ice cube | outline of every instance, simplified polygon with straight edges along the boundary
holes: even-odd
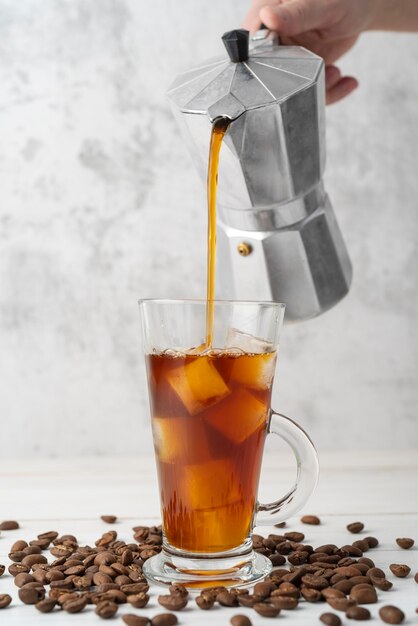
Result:
[[[184,466],[184,483],[179,490],[183,496],[186,494],[188,505],[193,509],[209,509],[228,505],[234,502],[241,501],[243,497],[242,490],[239,481],[239,474],[235,469],[233,462],[229,459],[219,459],[197,464],[192,464]]]
[[[208,441],[205,426],[200,418],[178,417],[153,417],[152,424],[154,444],[159,461],[165,463],[191,462],[198,462],[202,459],[209,458],[210,454]]]
[[[263,339],[237,329],[233,327],[228,328],[226,343],[228,348],[235,348],[243,350],[246,353],[254,353],[256,354],[272,352],[274,348],[273,344]]]
[[[212,410],[204,419],[208,422],[230,440],[236,443],[240,443],[248,437],[259,428],[266,423],[268,409],[265,404],[244,388],[238,388],[225,400],[217,407]]]
[[[195,359],[186,365],[170,370],[167,375],[167,379],[170,385],[183,403],[190,415],[195,415],[218,402],[230,393],[229,387],[228,387],[212,362],[206,356],[202,356]]]
[[[231,371],[230,378],[252,389],[263,390],[269,389],[272,383],[275,370],[276,358],[276,352],[261,354],[249,354],[241,356],[235,360]]]

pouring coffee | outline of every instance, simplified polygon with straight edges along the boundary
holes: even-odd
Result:
[[[216,283],[217,295],[227,298],[286,302],[286,320],[303,320],[319,315],[336,304],[348,293],[352,276],[351,263],[329,199],[322,181],[325,165],[325,130],[324,61],[303,47],[280,45],[277,36],[266,30],[259,31],[249,41],[249,32],[241,29],[228,32],[222,37],[229,56],[212,59],[178,76],[168,91],[173,110],[202,178],[207,177],[208,141],[214,120],[225,117],[230,120],[219,161],[220,176],[218,185],[217,244],[218,268]]]

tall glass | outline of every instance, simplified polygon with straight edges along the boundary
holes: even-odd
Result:
[[[160,491],[163,531],[163,548],[161,553],[146,561],[143,570],[148,579],[159,584],[180,582],[190,588],[203,588],[209,585],[246,586],[262,579],[270,572],[272,565],[268,558],[252,550],[251,532],[255,524],[273,524],[288,518],[303,506],[313,491],[318,477],[318,461],[314,446],[306,433],[290,419],[273,411],[270,406],[277,351],[285,306],[279,303],[214,301],[214,334],[211,348],[205,347],[206,327],[206,301],[178,300],[142,300],[140,306],[148,380],[152,425]],[[292,447],[297,461],[296,482],[289,492],[275,502],[263,505],[256,500],[265,438],[270,433],[278,435]]]

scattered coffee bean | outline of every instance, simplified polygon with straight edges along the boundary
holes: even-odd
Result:
[[[14,577],[18,575],[20,573],[29,573],[30,569],[28,566],[23,565],[19,563],[11,563],[13,564],[8,567],[8,572]]]
[[[289,596],[276,596],[269,598],[270,603],[277,608],[287,610],[292,610],[298,606],[298,601],[296,598]]]
[[[42,587],[38,587],[32,588],[34,587],[23,586],[25,587],[20,588],[18,594],[21,601],[25,604],[35,604],[44,599],[45,595],[45,591]],[[32,583],[28,583],[29,585]]]
[[[398,608],[390,605],[386,605],[379,609],[379,615],[383,622],[390,624],[400,624],[404,621],[405,617],[404,613]]]
[[[339,597],[330,597],[326,599],[326,600],[329,605],[334,609],[338,611],[346,612],[350,607],[355,606],[355,603],[352,599],[344,597],[343,598]]]
[[[236,595],[226,590],[219,592],[216,597],[217,601],[223,606],[230,607],[234,607],[238,606],[238,602],[237,597]]]
[[[369,548],[375,548],[379,545],[379,541],[374,537],[366,537],[365,536],[364,541],[367,541]]]
[[[409,575],[411,569],[408,565],[404,564],[391,564],[389,567],[392,572],[395,576],[400,578],[404,578]]]
[[[397,537],[396,542],[402,549],[410,549],[414,544],[414,540],[410,538],[398,538]]]
[[[277,528],[282,528],[286,527],[286,522],[280,522],[274,525]]]
[[[66,612],[71,613],[78,613],[82,611],[86,607],[87,603],[87,598],[85,597],[77,596],[63,603],[62,607]]]
[[[237,614],[239,615],[234,615],[230,620],[231,625],[234,626],[252,626],[252,622],[251,621],[247,616]]]
[[[359,621],[369,620],[371,617],[370,611],[367,609],[363,607],[355,606],[353,606],[348,608],[346,612],[346,616],[350,619],[356,620]]]
[[[270,618],[276,617],[280,613],[280,609],[271,604],[269,604],[262,602],[256,602],[253,606],[253,608],[257,613],[263,617]]]
[[[151,621],[152,626],[175,626],[178,622],[178,620],[175,614],[169,613],[162,613],[164,614],[159,614],[153,617]]]
[[[18,587],[20,588],[27,584],[27,583],[32,582],[36,579],[30,574],[26,573],[21,573],[17,574],[14,579],[14,584]]]
[[[0,594],[0,609],[6,608],[11,602],[12,600],[11,596],[7,594]]]
[[[5,569],[5,565],[1,564],[0,565],[0,578],[4,573]]]
[[[414,577],[415,582],[418,583],[418,572],[417,572]]]
[[[299,543],[303,541],[305,539],[305,535],[303,533],[297,532],[287,532],[283,534],[285,538],[290,541]]]
[[[360,532],[364,529],[364,524],[360,522],[355,522],[347,525],[346,529],[350,531],[349,532],[356,534]]]
[[[132,614],[127,614],[122,616],[122,618],[123,622],[129,626],[147,626],[150,624],[150,620],[146,617],[139,616]]]
[[[21,563],[26,566],[32,568],[34,564],[47,564],[47,561],[48,562],[46,557],[40,554],[29,554],[23,558]]]
[[[321,600],[322,598],[321,592],[318,590],[310,588],[304,588],[301,590],[301,594],[303,597],[307,602],[317,602]]]
[[[329,613],[323,613],[319,618],[321,622],[327,626],[341,626],[341,621],[339,617],[335,614],[331,613],[327,612]]]
[[[375,588],[371,585],[365,584],[360,584],[353,587],[350,592],[350,598],[359,604],[369,604],[377,602],[377,596]]]
[[[319,525],[320,523],[320,518],[314,515],[305,515],[303,516],[302,516],[300,521],[305,524],[312,525]]]
[[[276,588],[274,584],[268,581],[262,581],[264,582],[257,583],[254,587],[253,591],[253,595],[258,599],[256,600],[262,600],[268,597],[272,591]]]
[[[276,567],[285,564],[286,560],[286,558],[284,556],[277,553],[273,553],[275,554],[272,554],[268,557],[271,561],[274,567]]]
[[[57,603],[55,599],[49,598],[45,598],[35,604],[35,608],[39,610],[42,613],[48,613],[52,611],[55,607]]]
[[[116,613],[118,609],[118,605],[114,602],[103,600],[105,601],[99,602],[96,606],[95,613],[103,619],[109,619],[113,617]]]
[[[4,521],[0,523],[0,531],[6,531],[19,529],[19,525],[17,521],[11,520],[7,520],[9,521]]]
[[[143,608],[148,604],[149,600],[149,595],[144,592],[141,592],[137,594],[128,595],[126,599],[129,604],[135,608]]]
[[[13,544],[10,550],[11,553],[19,552],[24,550],[24,549],[28,547],[28,543],[26,541],[22,540],[19,540],[14,543]]]
[[[117,521],[117,517],[113,515],[102,515],[101,518],[102,521],[109,524],[113,524]]]
[[[171,595],[164,595],[158,596],[158,601],[160,605],[169,610],[176,611],[182,610],[186,606],[188,602],[188,598],[183,596],[179,594],[173,594]],[[226,604],[223,606],[235,606],[232,604]],[[223,593],[228,593],[227,591]]]
[[[200,595],[195,598],[195,601],[198,607],[203,610],[210,610],[214,605],[215,599],[212,597],[208,595]]]

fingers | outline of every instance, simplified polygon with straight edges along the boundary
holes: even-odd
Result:
[[[274,6],[269,6],[261,8],[260,13],[260,19],[269,29],[277,31],[280,34],[290,36],[306,32],[313,29],[322,28],[326,26],[328,17],[327,4],[322,2],[309,2],[309,0],[289,0],[288,2]]]
[[[242,23],[242,27],[248,30],[253,33],[260,29],[262,22],[260,15],[260,11],[264,6],[269,5],[274,6],[280,4],[281,0],[253,0],[251,7]]]
[[[326,68],[326,104],[328,105],[336,103],[346,97],[358,87],[358,81],[354,78],[349,76],[341,77],[340,71],[334,66],[330,66]]]

